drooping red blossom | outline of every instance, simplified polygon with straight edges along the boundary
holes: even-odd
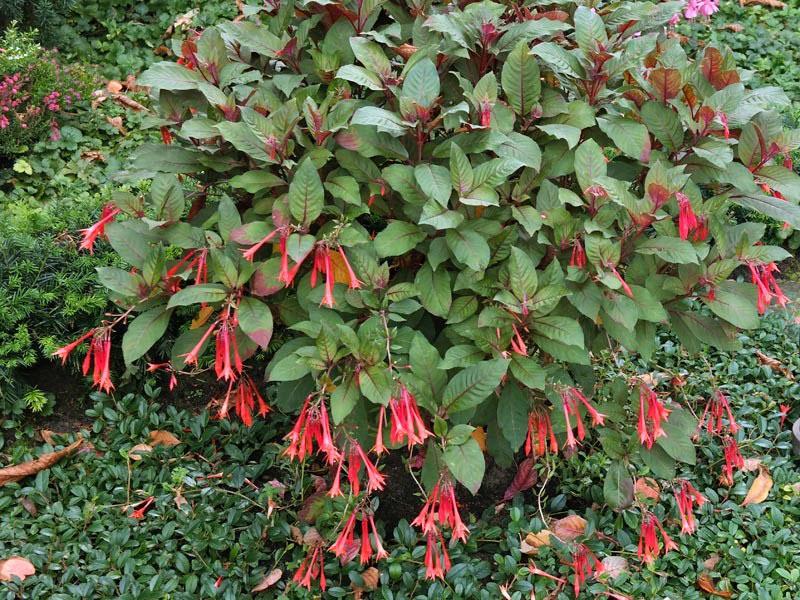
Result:
[[[266,244],[272,241],[273,239],[281,230],[276,228],[264,237],[259,241],[248,248],[242,250],[242,257],[251,262],[252,262],[256,253]]]
[[[728,398],[719,390],[715,390],[712,396],[707,403],[700,421],[700,428],[705,427],[708,433],[716,435],[722,433],[725,427],[723,423],[723,417],[727,417],[728,425],[728,429],[731,434],[736,433],[740,428],[735,419],[730,406]]]
[[[529,414],[528,421],[528,430],[525,445],[525,455],[530,456],[532,452],[535,457],[543,456],[548,451],[554,454],[558,452],[558,446],[551,422],[549,411],[544,408],[537,408]]]
[[[684,240],[688,239],[691,232],[697,228],[699,224],[696,216],[692,208],[691,202],[688,196],[678,191],[675,195],[679,205],[679,224],[678,228],[680,237]]]
[[[216,332],[215,361],[215,372],[218,378],[229,382],[234,380],[242,373],[243,365],[239,351],[235,333],[237,322],[235,313],[227,312],[224,316],[219,319],[219,326]]]
[[[753,283],[756,287],[757,291],[757,305],[759,314],[763,314],[774,298],[781,307],[785,307],[788,301],[788,299],[778,285],[773,273],[780,271],[774,262],[761,264],[755,264],[751,262],[748,265]]]
[[[573,552],[571,565],[574,571],[573,588],[575,597],[580,596],[581,587],[587,579],[593,576],[596,578],[605,570],[603,565],[591,550],[583,544],[577,544]]]
[[[149,497],[135,505],[136,507],[130,516],[131,518],[139,520],[143,519],[148,511],[151,509],[155,501],[155,497],[149,495]]]
[[[312,581],[319,580],[320,589],[325,592],[326,586],[326,580],[324,572],[324,550],[319,546],[315,546],[310,554],[303,561],[293,577],[293,582],[307,589],[311,589]]]
[[[663,553],[666,554],[672,550],[677,550],[677,545],[667,534],[658,518],[651,511],[645,511],[643,515],[638,546],[638,557],[646,563],[651,564],[658,558],[662,550],[658,540],[658,534],[660,533],[663,544]]]
[[[639,395],[640,403],[637,430],[641,444],[650,449],[658,438],[666,436],[666,433],[662,427],[662,422],[667,421],[670,411],[666,408],[653,390],[644,382],[640,382],[639,387]]]
[[[292,429],[285,437],[290,442],[283,454],[293,460],[303,461],[307,457],[313,453],[315,443],[318,451],[326,456],[328,464],[334,464],[343,457],[336,447],[331,436],[330,423],[324,398],[315,399],[312,393],[305,400],[299,416]]]
[[[478,103],[478,113],[481,127],[490,127],[491,125],[492,111],[493,105],[487,100],[483,100]]]
[[[587,263],[587,257],[580,238],[576,238],[573,244],[569,266],[580,269],[584,269]]]
[[[426,569],[425,575],[428,580],[442,579],[452,566],[442,534],[437,530],[426,534],[427,545],[424,560]]]
[[[207,247],[189,251],[179,260],[167,270],[165,278],[170,292],[175,293],[180,289],[181,279],[177,276],[183,272],[195,272],[194,284],[200,284],[208,282],[208,267],[207,263],[208,251]]]
[[[114,218],[122,211],[111,203],[107,203],[103,208],[101,212],[101,216],[99,220],[88,228],[80,230],[82,234],[82,240],[79,245],[79,249],[86,250],[91,254],[93,254],[94,245],[97,239],[105,235],[105,229],[106,225],[114,220]]]
[[[415,445],[424,443],[424,440],[432,434],[426,427],[419,410],[416,400],[405,385],[400,384],[400,394],[391,398],[389,403],[390,419],[390,439],[392,444],[407,443],[409,449]]]
[[[219,418],[226,418],[228,414],[231,403],[233,404],[235,412],[246,426],[249,427],[253,424],[253,413],[258,405],[258,415],[263,417],[271,410],[258,391],[257,387],[249,375],[245,374],[237,381],[231,380],[229,384],[225,398],[218,414]]]
[[[782,429],[787,418],[791,410],[791,406],[787,404],[780,404],[779,408],[780,410],[780,415],[779,428]]]
[[[730,139],[730,133],[728,121],[727,117],[724,112],[719,111],[717,114],[718,117],[723,126],[723,131],[725,139]]]
[[[356,511],[353,511],[333,544],[327,549],[340,558],[347,556],[350,552],[350,548],[354,545],[355,541]]]
[[[691,240],[694,242],[700,242],[704,241],[708,238],[709,234],[708,220],[707,216],[703,215],[699,215],[696,217],[697,225],[691,233]]]
[[[111,329],[107,327],[99,331],[93,330],[93,336],[90,343],[89,348],[82,364],[82,369],[83,375],[88,375],[90,368],[92,371],[93,385],[105,393],[109,393],[114,390],[114,385],[111,380],[110,367],[111,339]]]
[[[581,404],[585,407],[591,418],[592,426],[603,425],[605,416],[597,411],[586,398],[581,391],[574,387],[570,386],[563,389],[559,392],[562,402],[566,426],[567,440],[565,444],[566,447],[573,448],[578,444],[572,430],[572,426],[571,417],[574,416],[577,430],[577,440],[582,441],[585,437],[585,430],[580,411]]]
[[[516,325],[512,324],[512,328],[514,333],[511,342],[511,346],[513,351],[517,354],[524,356],[528,356],[528,350],[526,345]]]
[[[380,561],[389,555],[384,548],[372,514],[367,514],[366,510],[360,510],[361,532],[361,537],[359,545],[359,558],[362,565],[367,564],[373,556],[373,542],[375,559]],[[352,550],[356,543],[355,539],[356,517],[357,512],[355,509],[351,514],[342,530],[329,550],[344,562],[349,561],[352,557]]]
[[[628,297],[633,298],[633,294],[630,287],[616,268],[616,266],[612,264],[608,264],[607,267],[611,269],[612,273],[618,281],[619,281],[624,292]]]
[[[697,491],[689,481],[685,480],[680,480],[678,489],[674,491],[675,498],[678,508],[681,520],[681,533],[692,535],[696,530],[696,522],[694,516],[694,509],[695,505],[698,507],[703,506],[707,501],[705,497]]]
[[[736,439],[732,436],[727,436],[723,442],[723,451],[725,463],[720,479],[722,483],[729,486],[733,484],[733,476],[734,468],[738,470],[744,468],[744,460],[740,452]]]
[[[371,460],[358,442],[351,439],[349,442],[349,448],[347,456],[348,467],[347,472],[352,491],[356,495],[360,493],[360,470],[363,465],[367,474],[367,484],[366,489],[368,493],[381,490],[385,487],[385,477]]]
[[[178,383],[176,374],[171,362],[166,362],[162,363],[147,363],[147,372],[153,373],[162,370],[166,370],[170,374],[168,386],[170,391],[172,391],[177,387]]]
[[[338,247],[338,252],[342,260],[347,271],[349,280],[348,287],[351,289],[358,289],[362,286],[362,282],[358,279],[348,260],[343,248],[340,244]]]
[[[450,527],[453,538],[465,542],[469,534],[469,530],[463,522],[459,514],[455,492],[454,485],[448,477],[442,477],[431,492],[419,514],[411,524],[420,528],[423,533],[429,534],[438,532],[442,526]]]
[[[87,339],[94,335],[96,330],[92,329],[87,332],[72,342],[64,346],[59,348],[54,353],[53,351],[52,356],[58,356],[62,361],[62,365],[65,365],[68,358],[71,353]]]
[[[168,127],[163,125],[160,129],[160,132],[163,144],[168,145],[172,144],[173,137]]]
[[[335,304],[333,293],[335,282],[335,276],[333,266],[330,257],[330,250],[326,245],[319,244],[316,248],[311,275],[310,283],[312,288],[316,287],[318,273],[321,273],[325,275],[324,294],[320,304],[332,308]]]

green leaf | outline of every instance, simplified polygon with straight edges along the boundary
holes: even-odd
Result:
[[[541,91],[540,76],[537,60],[531,55],[527,41],[520,41],[516,47],[510,52],[502,69],[501,80],[501,85],[509,104],[516,114],[526,118],[530,116],[533,106],[538,102]]]
[[[683,144],[684,131],[678,113],[661,103],[653,101],[648,101],[641,107],[641,115],[644,123],[649,131],[663,144],[671,151],[678,149]]]
[[[204,169],[199,160],[200,153],[173,145],[144,144],[132,155],[134,171],[148,171],[166,173],[180,173],[184,174],[197,172]]]
[[[472,190],[474,178],[472,167],[466,155],[457,144],[450,144],[450,178],[453,188],[459,196],[463,196]],[[417,179],[423,189],[428,189],[424,185]],[[449,192],[447,198],[449,201]]]
[[[254,298],[245,296],[240,301],[237,311],[237,315],[239,322],[239,326],[244,333],[254,342],[263,349],[267,349],[273,333],[273,318],[269,307],[262,302]]]
[[[150,194],[150,200],[156,220],[171,223],[178,221],[182,215],[185,207],[185,200],[182,188],[176,176],[172,174],[159,174],[151,181]]]
[[[692,465],[696,465],[696,450],[692,438],[697,426],[697,421],[688,411],[681,409],[672,409],[668,420],[662,426],[667,435],[656,440],[656,444],[674,459]]]
[[[777,199],[771,196],[764,195],[748,194],[749,195],[731,196],[730,200],[739,205],[763,214],[773,218],[780,222],[787,222],[795,229],[800,229],[800,207],[787,201]]]
[[[314,163],[310,158],[306,158],[299,166],[293,177],[289,187],[288,196],[290,211],[294,219],[303,224],[307,225],[316,220],[321,213],[324,201],[324,192],[322,183]]]
[[[374,73],[358,65],[344,65],[337,70],[336,78],[346,80],[375,91],[383,90],[384,86],[380,78]]]
[[[379,132],[384,132],[396,137],[404,135],[409,126],[396,114],[387,110],[377,107],[367,106],[358,109],[352,117],[351,124],[356,125],[366,125],[375,126]]]
[[[546,379],[546,373],[544,369],[534,358],[527,357],[512,353],[510,367],[509,367],[512,374],[518,381],[528,388],[533,389],[544,390]]]
[[[166,309],[162,305],[140,314],[129,324],[122,341],[122,347],[123,355],[126,365],[130,365],[145,354],[164,334],[168,325],[172,311]]]
[[[614,143],[623,153],[630,157],[645,163],[649,161],[651,150],[651,142],[647,128],[642,124],[633,120],[615,116],[604,118],[598,118],[597,122],[600,128]]]
[[[581,348],[584,346],[584,337],[582,328],[577,320],[563,316],[550,316],[539,317],[535,320],[533,328],[538,333],[552,340],[558,341],[567,346],[573,346]]]
[[[197,70],[190,69],[174,62],[165,61],[154,64],[137,78],[139,84],[145,86],[150,86],[161,89],[174,91],[181,90],[188,90],[197,89],[198,84],[205,81],[201,73]]]
[[[415,284],[420,291],[420,300],[424,308],[433,315],[446,318],[449,312],[452,303],[451,280],[449,272],[443,269],[433,270],[430,264],[426,263],[418,270],[415,280]]]
[[[448,445],[444,452],[444,461],[454,478],[468,489],[473,495],[477,493],[483,480],[485,469],[485,460],[479,445],[475,439],[471,438],[461,445]]]
[[[595,11],[585,6],[579,5],[576,9],[574,14],[575,38],[578,45],[584,53],[589,54],[597,51],[599,45],[607,46],[608,40],[604,22],[600,15]]]
[[[229,180],[229,184],[233,187],[239,189],[243,189],[249,193],[254,194],[262,190],[280,186],[286,183],[275,175],[265,170],[254,170],[233,177]]]
[[[503,435],[516,453],[527,438],[528,420],[528,415],[530,408],[530,403],[527,396],[514,382],[505,385],[498,401],[497,412],[497,421]]]
[[[488,266],[490,258],[490,249],[485,239],[478,233],[472,230],[466,229],[449,229],[445,236],[446,242],[456,259],[476,271],[480,271],[485,270]]]
[[[714,301],[704,296],[703,301],[714,314],[735,326],[742,329],[754,329],[760,326],[760,322],[756,305],[756,294],[755,287],[749,284],[731,281],[724,281],[715,287]]]
[[[489,396],[499,384],[508,367],[509,361],[502,359],[479,362],[462,370],[451,379],[444,391],[442,403],[449,413],[453,413],[471,408],[479,404]]]
[[[650,255],[655,255],[667,262],[678,264],[697,264],[697,254],[691,242],[679,238],[662,236],[659,236],[645,240],[637,246],[636,251],[641,254]]]
[[[538,283],[538,278],[536,269],[530,257],[522,250],[516,247],[512,247],[508,263],[508,275],[510,287],[516,298],[521,301],[529,299],[533,297],[536,291]]]
[[[360,393],[354,377],[349,375],[336,388],[331,394],[330,399],[331,411],[331,415],[335,425],[340,424],[352,411],[360,397]]]
[[[427,237],[424,231],[412,223],[395,220],[390,222],[385,229],[378,233],[373,242],[376,253],[381,258],[406,254],[412,250]]]
[[[432,198],[442,206],[447,207],[451,193],[451,174],[447,169],[441,166],[425,163],[416,166],[414,170],[415,179],[419,187],[427,196]]]
[[[609,507],[615,510],[628,507],[633,503],[634,495],[634,483],[632,478],[629,473],[627,466],[623,461],[615,461],[609,466],[606,476],[603,488],[604,498]]]
[[[560,124],[548,124],[546,125],[537,125],[538,129],[552,136],[566,141],[570,149],[574,148],[579,142],[581,134],[581,130],[578,128],[570,125]]]
[[[168,308],[173,308],[179,306],[186,306],[194,304],[220,302],[226,298],[228,294],[227,290],[223,285],[212,283],[207,284],[199,284],[189,286],[180,290],[171,297],[168,303]]]
[[[388,405],[392,393],[393,385],[393,381],[389,371],[385,365],[381,363],[380,364],[372,365],[362,370],[359,374],[359,385],[361,393],[369,400],[375,404]]]
[[[584,142],[576,149],[574,161],[575,174],[577,178],[581,191],[584,192],[591,186],[596,185],[601,177],[605,177],[607,172],[607,164],[601,148],[594,140],[590,139]]]
[[[438,97],[440,93],[440,84],[439,75],[435,65],[430,58],[424,58],[416,63],[406,74],[403,83],[402,94],[424,108],[430,108]]]
[[[110,290],[126,297],[137,298],[141,291],[140,286],[144,286],[144,280],[138,275],[117,267],[97,267],[98,279],[100,283]]]

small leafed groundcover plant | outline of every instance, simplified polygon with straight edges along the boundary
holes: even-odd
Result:
[[[759,243],[765,225],[733,222],[729,209],[739,204],[800,228],[800,179],[783,161],[800,143],[800,132],[784,130],[777,109],[789,102],[778,88],[749,89],[727,50],[710,46],[689,57],[669,28],[683,3],[612,2],[593,9],[582,4],[403,3],[359,2],[268,2],[244,18],[195,32],[176,45],[177,61],[157,63],[139,78],[159,102],[162,143],[141,148],[128,175],[152,180],[147,195],[119,192],[97,223],[83,232],[86,251],[103,236],[132,269],[102,268],[98,273],[120,310],[56,354],[64,358],[82,344],[88,348],[82,367],[101,391],[112,392],[112,337],[118,333],[127,365],[149,355],[149,370],[166,372],[172,387],[181,377],[212,369],[227,390],[215,402],[220,418],[235,412],[246,425],[269,412],[263,381],[276,382],[277,409],[298,415],[285,440],[284,456],[294,461],[319,460],[331,469],[325,491],[341,509],[340,525],[305,537],[309,553],[294,577],[298,585],[325,587],[324,555],[367,563],[385,556],[370,495],[394,484],[380,466],[388,451],[403,452],[423,496],[414,525],[427,542],[425,576],[442,578],[451,566],[447,546],[468,539],[469,529],[460,516],[458,496],[479,491],[485,470],[485,451],[501,466],[524,454],[514,485],[528,488],[533,463],[545,454],[571,453],[589,436],[596,436],[612,461],[604,485],[605,502],[614,509],[633,504],[633,469],[672,480],[676,461],[695,464],[693,436],[701,425],[723,441],[726,481],[742,462],[734,434],[738,427],[723,390],[714,392],[700,420],[646,376],[617,380],[607,402],[595,400],[591,355],[610,351],[652,356],[659,327],[673,330],[687,350],[737,347],[736,330],[755,327],[769,304],[787,302],[774,277],[785,250]],[[675,545],[656,513],[641,508],[639,555],[648,564]],[[587,545],[568,543],[575,593],[603,567]],[[674,480],[683,534],[694,531],[693,510],[706,501],[688,480]],[[285,339],[263,374],[247,364],[269,345],[275,329]],[[152,350],[172,322],[181,330],[167,358]],[[746,281],[731,278],[742,266]]]

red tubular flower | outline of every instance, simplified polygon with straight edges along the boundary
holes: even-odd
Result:
[[[198,361],[200,352],[201,352],[205,343],[209,339],[218,323],[221,321],[218,319],[211,324],[195,346],[191,349],[189,353],[180,356],[183,358],[186,365],[196,365]]]
[[[773,273],[779,271],[778,267],[773,262],[758,265],[751,263],[748,264],[752,281],[757,289],[757,305],[759,314],[764,314],[774,297],[781,307],[786,307],[788,300],[778,285]]]
[[[597,558],[594,553],[583,544],[578,544],[573,552],[571,565],[574,571],[574,575],[573,586],[575,597],[579,597],[581,587],[585,582],[587,578],[594,576],[596,579],[604,570],[604,566]]]
[[[348,273],[349,283],[349,289],[358,289],[361,287],[362,283],[357,277],[351,266],[340,244],[338,247],[338,252],[342,259],[346,269]]]
[[[791,410],[791,406],[787,404],[782,404],[779,406],[780,410],[780,417],[779,428],[783,428],[786,420]]]
[[[360,564],[363,565],[367,564],[372,556],[373,552],[371,543],[369,537],[369,525],[367,520],[362,513],[361,524],[361,539],[360,560]]]
[[[247,249],[242,249],[242,257],[251,262],[253,261],[255,255],[262,246],[270,242],[280,230],[279,229],[275,229],[255,244],[251,246]]]
[[[407,443],[409,449],[416,444],[422,444],[426,438],[432,435],[425,425],[414,397],[405,386],[401,384],[399,396],[391,398],[389,404],[390,416],[390,439],[392,444]],[[379,436],[383,435],[379,426]],[[382,412],[386,410],[382,406]]]
[[[512,324],[512,328],[514,332],[511,342],[511,346],[513,351],[518,354],[524,356],[528,356],[528,350],[524,341],[516,325]]]
[[[685,240],[688,239],[690,232],[694,230],[698,227],[698,220],[692,208],[691,202],[688,196],[680,192],[676,192],[676,196],[679,206],[679,234],[681,238]]]
[[[87,339],[94,335],[96,329],[92,329],[74,341],[64,346],[59,348],[54,353],[53,351],[52,356],[58,356],[62,361],[62,365],[66,364],[66,362],[70,354]]]
[[[355,452],[363,463],[367,473],[368,479],[366,488],[368,493],[381,490],[385,487],[385,477],[377,468],[375,464],[371,461],[359,443],[351,440],[351,449],[355,447]]]
[[[693,242],[701,242],[706,240],[709,235],[708,221],[707,216],[701,215],[696,217],[697,223],[697,227],[692,231],[691,237]]]
[[[336,556],[340,558],[347,556],[354,543],[355,528],[356,522],[356,516],[355,511],[353,511],[342,530],[339,534],[334,543],[329,549]]]
[[[168,145],[172,144],[172,134],[167,126],[163,126],[160,128],[160,132],[163,144]]]
[[[730,133],[728,121],[727,116],[721,111],[717,113],[718,117],[723,126],[723,131],[725,139],[730,139]]]
[[[424,561],[426,569],[425,575],[426,579],[433,580],[438,578],[443,579],[445,574],[449,571],[451,564],[444,540],[440,532],[437,531],[426,534],[427,546]]]
[[[665,555],[672,550],[676,550],[677,546],[667,534],[658,518],[651,512],[647,511],[643,514],[638,547],[638,557],[648,564],[652,564],[660,554],[661,550],[658,540],[658,533],[660,533],[663,543],[663,551]]]
[[[122,210],[116,207],[111,203],[107,203],[103,208],[101,214],[101,218],[89,228],[80,230],[82,234],[82,240],[79,246],[80,250],[88,250],[90,254],[93,254],[93,249],[97,238],[105,235],[105,227],[108,223],[112,222]]]
[[[548,410],[542,408],[538,408],[529,414],[528,421],[528,430],[525,445],[525,452],[528,457],[533,452],[534,456],[543,456],[548,449],[552,453],[558,453],[558,448],[557,441],[552,426]],[[534,437],[536,442],[534,445]]]
[[[587,263],[587,257],[582,243],[579,238],[576,238],[573,244],[572,252],[569,264],[569,266],[580,269],[584,269]]]
[[[492,104],[487,100],[481,100],[478,104],[478,112],[480,121],[480,125],[487,128],[491,126],[492,110]]]
[[[325,306],[332,308],[335,303],[333,293],[335,282],[335,276],[332,264],[330,258],[330,251],[328,247],[321,244],[316,247],[310,282],[312,288],[316,287],[318,274],[321,273],[325,275],[325,290],[320,306]]]
[[[374,520],[373,515],[369,514],[368,518],[373,534],[374,538],[376,553],[376,560],[381,560],[388,557],[389,555],[382,545],[381,538],[377,530]]]
[[[705,427],[709,434],[721,434],[724,428],[723,421],[723,416],[727,416],[729,433],[735,434],[740,428],[735,419],[730,407],[728,398],[719,390],[715,390],[712,396],[707,403],[700,421],[700,427]]]
[[[293,577],[293,581],[302,587],[307,589],[311,589],[312,581],[318,578],[321,590],[325,591],[326,587],[326,580],[324,572],[324,553],[321,547],[315,546],[311,555],[306,557],[303,561]]]
[[[142,501],[138,503],[136,509],[131,513],[130,517],[134,519],[140,520],[144,518],[146,514],[152,507],[155,501],[155,497],[151,496]]]
[[[610,264],[606,266],[611,269],[612,273],[617,279],[620,283],[624,292],[628,297],[633,298],[632,290],[629,286],[625,281],[614,265]]]
[[[412,523],[413,526],[419,527],[424,534],[436,533],[445,525],[451,529],[453,538],[465,542],[469,534],[469,530],[463,522],[458,511],[457,502],[453,483],[448,478],[442,478],[435,486],[418,515]]]
[[[93,384],[106,393],[110,393],[114,388],[110,373],[110,356],[111,348],[110,329],[104,328],[99,334],[95,334],[90,343],[89,349],[82,364],[82,371],[84,375],[88,375],[90,368],[93,364],[92,372]]]
[[[372,450],[377,456],[381,456],[387,449],[384,444],[383,437],[383,428],[386,416],[386,407],[382,405],[379,411],[378,424],[375,443]]]
[[[640,392],[640,399],[639,416],[637,429],[642,445],[650,449],[658,438],[666,436],[666,432],[662,428],[661,423],[668,420],[669,410],[665,408],[655,392],[646,384],[642,382],[639,384]]]
[[[585,437],[585,430],[579,408],[581,404],[585,407],[591,418],[592,426],[603,425],[605,416],[597,411],[586,398],[581,391],[574,387],[567,387],[560,391],[567,430],[567,441],[565,445],[569,447],[575,447],[577,443],[572,431],[571,415],[575,417],[577,432],[577,437],[581,442]]]
[[[341,454],[334,444],[331,436],[329,420],[324,398],[312,404],[313,395],[309,395],[306,399],[296,422],[292,429],[285,437],[290,442],[283,454],[294,460],[302,461],[313,452],[315,442],[319,452],[326,455],[328,464],[333,464],[341,459]]]
[[[734,468],[738,470],[744,468],[744,460],[740,452],[736,439],[731,436],[727,436],[723,443],[723,448],[725,463],[720,479],[722,483],[729,486],[733,484],[733,472]]]
[[[699,507],[706,503],[707,500],[695,489],[689,481],[685,480],[680,480],[680,489],[673,491],[678,508],[681,520],[681,533],[690,535],[694,533],[696,529],[696,524],[693,511],[695,504]]]
[[[237,415],[248,428],[254,423],[252,415],[257,403],[259,416],[264,416],[271,410],[259,393],[255,384],[251,378],[246,374],[236,382],[232,379],[229,385],[225,399],[219,413],[219,418],[226,418],[228,413],[230,403],[232,398],[234,404],[234,408]],[[232,388],[236,383],[236,389]]]
[[[239,352],[235,332],[236,323],[235,316],[230,316],[226,315],[220,319],[220,325],[216,333],[215,373],[218,379],[223,379],[227,381],[234,381],[243,370],[243,365]]]

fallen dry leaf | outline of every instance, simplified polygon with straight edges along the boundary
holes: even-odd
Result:
[[[133,110],[139,112],[143,112],[148,110],[145,106],[123,94],[116,94],[112,97],[116,102],[125,107]]]
[[[77,440],[68,446],[58,451],[43,454],[34,460],[0,469],[0,486],[13,482],[18,481],[23,478],[37,473],[52,466],[62,458],[71,454],[77,450],[84,444],[84,440],[79,436]]]
[[[171,38],[176,32],[186,30],[190,25],[199,12],[199,9],[195,8],[180,16],[167,28],[162,37],[165,39]]]
[[[34,502],[27,496],[22,496],[19,501],[20,505],[32,516],[34,517],[38,514],[38,510]]]
[[[714,596],[725,598],[732,598],[732,592],[725,590],[718,590],[709,573],[705,572],[699,575],[697,581],[698,587],[705,592]]]
[[[742,24],[738,23],[728,23],[722,25],[722,29],[726,29],[737,33],[742,31],[744,30],[744,26]]]
[[[790,369],[788,368],[775,358],[769,356],[756,349],[755,353],[757,360],[762,364],[769,367],[773,371],[781,374],[789,380],[794,380],[794,376]]]
[[[173,433],[163,430],[150,431],[150,445],[154,447],[162,445],[169,447],[175,446],[181,443],[179,439]]]
[[[376,590],[379,583],[380,573],[376,567],[370,567],[360,575],[364,582],[363,586],[351,583],[351,586],[354,591],[354,599],[359,600],[363,598],[364,592]]]
[[[116,80],[109,80],[106,86],[106,90],[111,94],[116,94],[122,92],[123,88],[123,84]]]
[[[0,561],[0,581],[12,581],[14,576],[22,580],[36,573],[35,568],[29,560],[23,557],[13,556]]]
[[[761,458],[746,458],[744,460],[742,470],[749,472],[755,471],[759,469],[762,463]]]
[[[118,116],[114,117],[107,116],[105,120],[121,134],[124,135],[127,133],[123,125],[122,117]]]
[[[584,534],[587,523],[585,519],[577,515],[570,515],[553,522],[552,531],[558,538],[564,541],[572,541]]]
[[[174,500],[175,504],[178,509],[182,509],[182,507],[188,504],[188,502],[184,496],[180,493],[176,493]]]
[[[551,531],[545,529],[536,533],[528,533],[521,541],[520,547],[522,552],[527,555],[535,555],[541,547],[550,546]]]
[[[90,150],[82,153],[81,158],[89,162],[99,161],[100,162],[105,162],[105,156],[99,151],[94,150]]]
[[[303,534],[302,541],[304,545],[319,545],[324,543],[323,539],[315,527],[311,527]]]
[[[278,582],[281,578],[283,573],[281,569],[274,569],[268,573],[251,591],[251,593],[257,593],[265,590],[269,588]]]
[[[56,446],[57,444],[54,437],[58,437],[65,438],[70,434],[67,433],[51,431],[52,430],[43,429],[39,432],[41,437],[44,442],[52,446]]]
[[[152,452],[152,446],[143,443],[141,444],[137,444],[129,450],[128,455],[132,460],[137,461],[141,460],[144,453]]]
[[[751,4],[755,4],[764,6],[772,8],[786,8],[787,4],[779,0],[740,0],[740,6],[746,6]]]
[[[472,437],[478,444],[482,452],[486,453],[487,449],[487,436],[484,428],[479,426],[475,428],[472,432]]]
[[[714,553],[707,559],[703,563],[703,567],[708,570],[713,570],[721,559],[720,555]]]
[[[612,579],[613,579],[628,571],[628,562],[624,557],[618,556],[607,556],[602,559],[602,564],[604,568],[604,572]]]
[[[292,525],[290,528],[290,534],[293,541],[298,544],[303,544],[303,535],[300,529],[296,526]]]
[[[762,467],[758,475],[753,482],[746,496],[741,505],[744,506],[752,504],[758,504],[764,501],[768,496],[773,484],[773,481],[766,468]]]
[[[657,500],[660,498],[660,487],[657,481],[651,478],[643,477],[636,480],[634,488],[634,492],[637,498]]]

